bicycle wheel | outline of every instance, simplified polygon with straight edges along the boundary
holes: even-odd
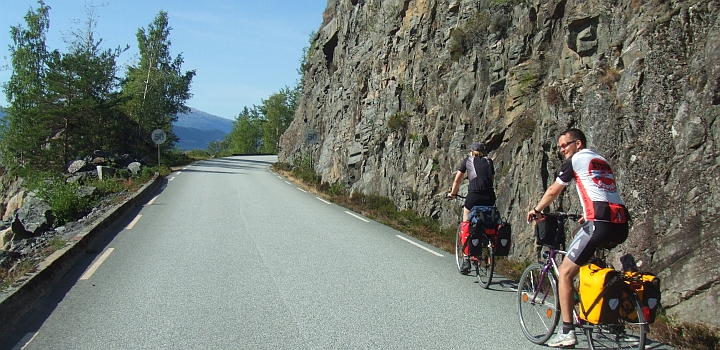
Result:
[[[483,239],[482,246],[481,255],[477,257],[476,271],[477,275],[478,281],[481,287],[487,289],[491,282],[493,274],[495,262],[493,250],[489,240],[487,236],[483,234]]]
[[[465,258],[464,251],[464,247],[460,237],[461,229],[461,225],[458,225],[458,227],[456,235],[456,246],[455,251],[456,261],[456,265],[459,272],[462,272],[462,265],[463,261]]]
[[[556,278],[550,270],[544,276],[542,273],[544,266],[538,263],[533,263],[523,273],[518,285],[518,310],[521,327],[526,337],[532,342],[536,344],[543,344],[550,338],[558,324],[560,317],[560,311]]]
[[[619,349],[644,349],[645,345],[647,326],[642,310],[641,302],[635,293],[631,293],[625,302],[630,302],[634,304],[635,310],[632,316],[633,322],[620,318],[617,324],[597,325],[588,337],[588,341],[590,349],[594,349],[599,348],[604,349],[608,348]]]

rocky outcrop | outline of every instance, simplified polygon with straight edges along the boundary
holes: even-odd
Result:
[[[634,219],[629,240],[616,250],[617,257],[628,252],[644,263],[641,268],[658,274],[662,280],[663,305],[682,319],[720,324],[715,315],[720,303],[720,220],[720,119],[720,2],[707,0],[672,1],[654,0],[534,0],[330,0],[324,15],[324,22],[308,52],[303,91],[293,123],[281,139],[279,160],[292,164],[312,155],[315,169],[325,183],[345,185],[349,190],[390,196],[403,209],[410,208],[450,225],[458,220],[457,207],[441,199],[450,188],[455,169],[472,141],[485,141],[495,162],[499,209],[515,230],[511,259],[533,259],[532,227],[524,222],[524,215],[552,182],[563,159],[556,149],[558,131],[575,126],[587,132],[590,147],[610,159],[621,191]],[[575,212],[581,209],[573,189],[566,191],[552,208]],[[319,144],[304,143],[303,137],[309,129],[319,132]]]

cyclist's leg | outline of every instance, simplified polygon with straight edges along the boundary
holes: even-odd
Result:
[[[573,280],[578,274],[581,266],[587,263],[593,255],[595,248],[594,242],[592,241],[593,221],[587,221],[578,229],[574,238],[567,249],[568,253],[559,267],[558,288],[562,319],[564,324],[568,325],[573,323],[574,291]]]

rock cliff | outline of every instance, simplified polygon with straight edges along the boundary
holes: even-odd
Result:
[[[314,167],[325,183],[345,185],[349,190],[390,196],[402,209],[411,208],[451,225],[458,221],[457,203],[443,201],[458,165],[473,140],[487,143],[495,163],[499,210],[513,224],[514,244],[510,259],[533,259],[532,226],[524,223],[525,214],[553,181],[563,160],[556,147],[558,132],[571,126],[586,132],[590,147],[610,159],[622,195],[634,218],[629,239],[614,254],[630,253],[643,262],[642,269],[656,273],[662,280],[663,305],[669,313],[689,321],[701,320],[719,326],[716,313],[720,305],[720,146],[720,2],[705,0],[673,1],[655,0],[330,0],[304,66],[304,89],[294,121],[281,139],[279,160],[292,164],[312,155]],[[581,211],[575,191],[570,187],[550,208],[574,212]],[[305,143],[303,137],[309,129],[319,132],[318,144]]]

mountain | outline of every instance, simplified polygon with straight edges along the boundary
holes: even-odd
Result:
[[[232,130],[233,122],[234,121],[220,117],[192,108],[189,113],[178,114],[178,119],[173,125],[173,130],[179,139],[178,146],[182,149],[190,150],[191,149],[206,149],[210,142],[223,140],[225,136]]]
[[[229,134],[233,126],[233,121],[220,117],[192,108],[188,114],[178,114],[178,119],[173,125],[173,130],[179,139],[178,146],[182,149],[188,150],[195,149],[206,149],[211,142],[223,140],[226,135]],[[7,114],[0,108],[0,118]]]

